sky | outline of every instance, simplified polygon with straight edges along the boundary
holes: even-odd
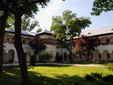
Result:
[[[35,15],[35,19],[39,21],[40,26],[43,30],[45,29],[50,30],[50,29],[52,22],[52,17],[55,16],[59,15],[61,16],[63,11],[65,10],[69,10],[73,12],[71,13],[76,13],[77,15],[77,17],[82,17],[82,16],[86,17],[90,17],[90,19],[92,23],[89,27],[85,28],[85,30],[93,29],[97,28],[106,27],[104,26],[109,26],[113,25],[113,11],[108,12],[104,12],[99,16],[93,16],[90,14],[92,11],[93,4],[94,0],[64,0],[66,1],[58,0],[50,0],[50,1],[46,7],[42,9],[43,8],[38,9],[41,11],[38,11],[36,17]],[[39,27],[37,27],[33,30],[36,31]]]

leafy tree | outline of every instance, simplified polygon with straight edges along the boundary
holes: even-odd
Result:
[[[44,45],[44,44],[41,39],[41,37],[40,39],[39,37],[34,39],[30,42],[30,46],[33,47],[31,48],[35,50],[35,55],[36,55],[41,51],[46,49],[46,45]]]
[[[22,19],[22,25],[21,29],[24,30],[30,31],[34,29],[35,27],[39,25],[39,22],[37,20],[31,21],[31,18],[28,17],[30,16],[24,15]]]
[[[42,28],[38,28],[38,30],[36,32],[38,33],[42,31]]]
[[[4,39],[5,29],[7,26],[7,21],[8,17],[12,12],[11,8],[10,10],[10,5],[9,0],[0,0],[0,72],[3,72],[2,68],[3,58],[3,47]]]
[[[81,38],[76,40],[76,45],[75,49],[76,55],[77,53],[80,57],[82,62],[82,56],[86,57],[87,61],[90,61],[90,58],[89,57],[91,56],[93,60],[93,56],[94,52],[95,51],[97,46],[98,46],[99,40],[97,37],[93,37],[81,36]]]
[[[30,78],[29,78],[26,64],[25,60],[25,56],[23,50],[22,44],[21,33],[21,25],[22,19],[21,19],[24,14],[27,14],[29,16],[33,16],[32,14],[37,12],[38,10],[38,6],[35,4],[41,5],[43,7],[47,5],[46,3],[50,1],[48,0],[8,0],[10,1],[14,16],[15,19],[14,23],[15,21],[15,38],[14,45],[17,51],[17,53],[19,61],[21,73],[22,74],[23,84],[26,85],[30,84]]]
[[[72,48],[73,50],[74,37],[79,36],[79,33],[80,35],[82,29],[84,29],[84,28],[89,26],[89,24],[91,24],[90,18],[82,17],[77,17],[75,13],[72,13],[72,11],[67,10],[63,12],[62,15],[63,16],[53,16],[52,21],[51,31],[52,31],[55,33],[53,34],[57,36],[55,37],[61,41],[63,41],[61,42],[66,44],[64,44],[69,51],[71,55],[72,54],[73,54]],[[70,62],[74,61],[73,60],[73,57],[70,55]],[[69,40],[68,42],[66,41]]]
[[[94,15],[98,15],[96,16],[100,15],[103,11],[105,12],[109,11],[113,11],[113,1],[111,0],[96,0],[93,2],[93,6],[92,11],[94,11],[90,14]]]

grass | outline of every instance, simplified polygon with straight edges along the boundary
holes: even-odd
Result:
[[[50,65],[48,66],[28,66],[29,75],[31,79],[32,83],[32,85],[74,85],[74,83],[78,83],[75,85],[113,85],[113,82],[97,81],[90,81],[85,79],[84,77],[86,74],[90,74],[92,72],[96,72],[106,74],[112,74],[113,76],[113,72],[111,71],[110,71],[104,67],[81,67],[75,66],[77,67],[73,66],[60,66],[54,65]],[[21,81],[20,70],[18,66],[14,66],[16,67],[13,67],[13,69],[9,67],[3,67],[4,69],[4,74],[0,74],[0,85],[20,85],[21,83]]]

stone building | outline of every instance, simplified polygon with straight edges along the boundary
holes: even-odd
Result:
[[[97,47],[95,52],[94,53],[93,57],[93,61],[113,61],[113,26],[108,26],[106,27],[95,29],[84,31],[83,30],[82,35],[89,36],[94,36],[99,38],[100,42],[100,43]]]
[[[4,57],[3,62],[5,63],[9,63],[11,60],[16,63],[18,62],[18,59],[16,50],[14,46],[14,29],[10,29],[6,30],[4,45],[4,47],[3,50],[4,48],[3,54],[4,52]],[[29,47],[29,42],[33,39],[35,35],[32,33],[25,31],[20,32],[23,34],[21,35],[22,37],[23,48],[24,50],[26,62],[28,62],[30,58],[29,59],[29,54],[32,50],[30,46]]]
[[[51,60],[52,62],[56,61],[56,55],[61,55],[62,53],[63,57],[63,61],[69,61],[69,51],[67,49],[63,48],[61,48],[61,46],[57,44],[57,42],[55,38],[55,37],[52,36],[52,32],[51,34],[48,30],[45,29],[45,30],[39,33],[34,33],[26,31],[22,31],[21,34],[22,32],[22,39],[23,47],[26,59],[26,62],[29,62],[30,58],[29,57],[30,52],[34,51],[33,50],[29,45],[29,42],[36,37],[40,37],[45,45],[47,46],[46,51],[52,52],[53,54],[53,58]],[[82,35],[89,36],[94,36],[99,38],[100,39],[100,43],[97,47],[94,53],[92,61],[113,61],[113,26],[110,26],[106,27],[95,29],[84,31],[80,34]],[[4,45],[4,63],[9,63],[10,60],[13,60],[13,62],[17,63],[18,61],[17,53],[13,43],[14,43],[14,29],[10,29],[6,30]],[[80,59],[74,55],[73,56],[73,60],[76,61],[80,61]],[[37,62],[39,59],[37,55],[37,57]]]

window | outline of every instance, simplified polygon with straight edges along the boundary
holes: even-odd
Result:
[[[108,58],[110,58],[110,54],[108,52],[107,57]]]
[[[109,39],[106,39],[106,44],[109,44],[110,43]]]

